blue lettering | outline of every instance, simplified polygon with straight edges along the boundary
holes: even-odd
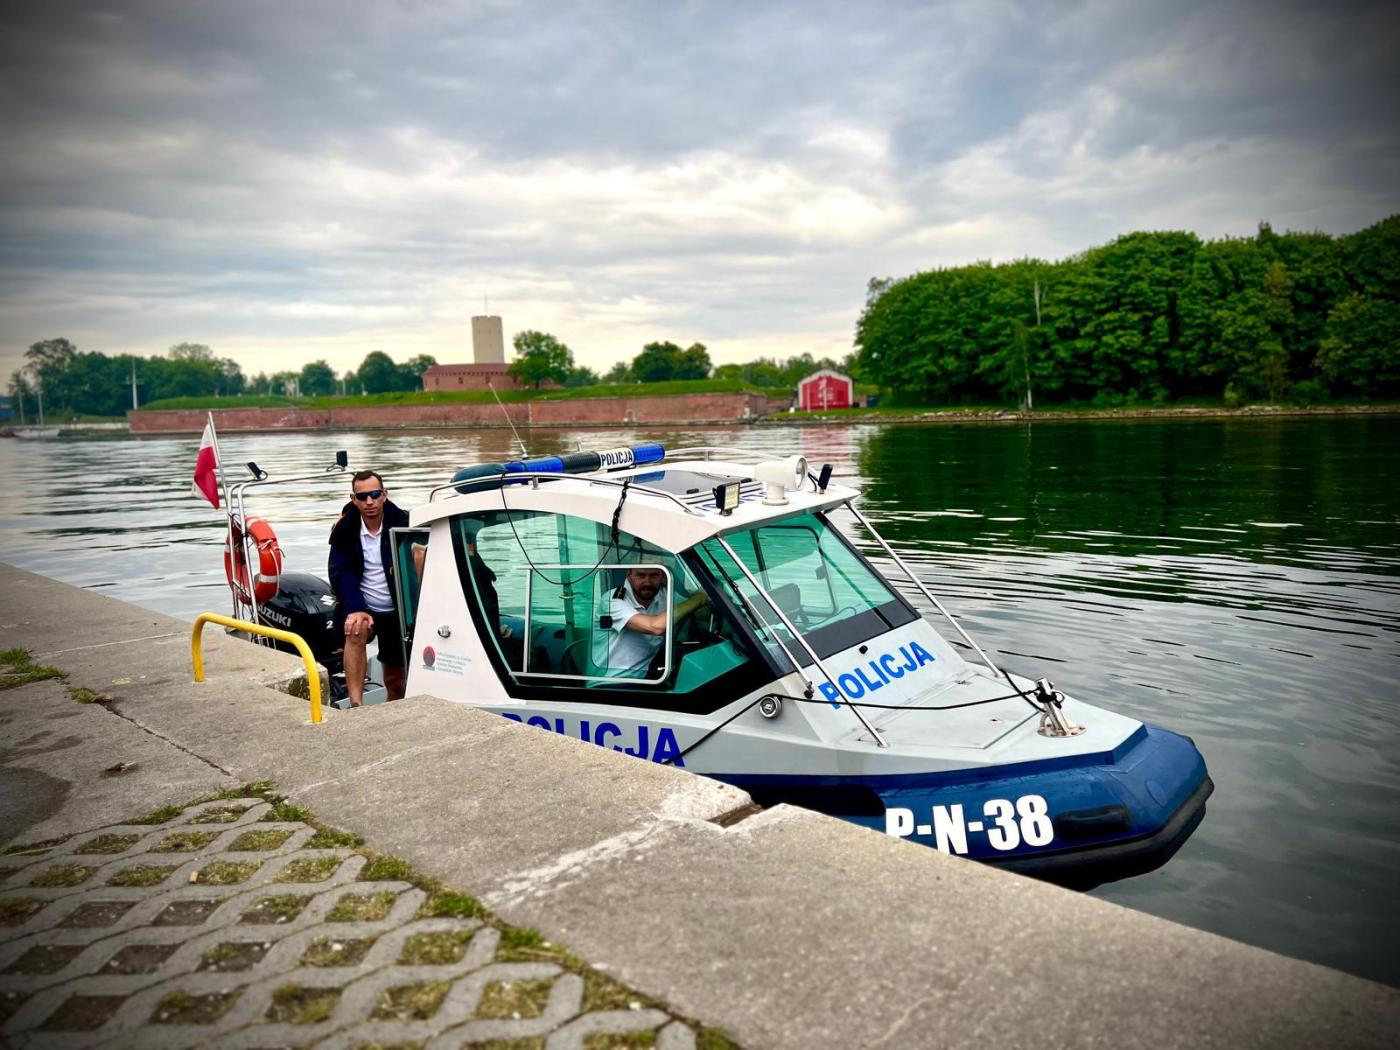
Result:
[[[640,757],[644,758],[649,756],[648,741],[648,726],[644,724],[638,726],[637,730],[638,734],[638,743],[635,749],[629,747],[625,749],[625,753],[634,757]]]
[[[651,760],[658,763],[673,760],[673,765],[677,767],[684,767],[681,751],[676,740],[673,730],[667,727],[661,727],[658,732],[656,750]]]
[[[563,735],[565,732],[564,718],[555,718],[554,731],[559,734]]]
[[[849,673],[838,675],[838,682],[848,697],[854,699],[864,695],[864,688],[856,677]]]
[[[609,722],[600,723],[595,731],[593,742],[598,745],[604,747],[608,746],[605,741],[605,736],[620,736],[621,730],[617,725]],[[617,746],[613,750],[621,750]]]
[[[916,642],[911,642],[910,647],[918,661],[919,665],[926,663],[935,663],[935,658]]]
[[[840,695],[835,685],[829,682],[822,682],[818,684],[818,688],[824,697],[835,707],[840,708]]]
[[[550,730],[553,728],[548,720],[541,716],[531,716],[527,721],[528,725]]]
[[[911,671],[917,669],[918,665],[913,656],[910,655],[907,647],[901,645],[900,652],[905,658],[903,669],[907,671]]]
[[[590,729],[590,722],[587,720],[581,720],[580,725],[580,739],[585,742],[591,742]]]
[[[518,723],[523,723],[523,717],[517,714],[509,712],[502,712],[503,717]]]
[[[879,677],[882,683],[888,683],[890,679],[880,666],[877,660],[871,660],[869,664],[871,668]]]
[[[879,663],[887,678],[902,678],[905,672],[895,664],[894,655],[886,653],[879,656]]]
[[[863,668],[857,667],[855,672],[868,690],[872,692],[877,690],[883,687],[883,682],[877,680],[873,681],[867,676]]]

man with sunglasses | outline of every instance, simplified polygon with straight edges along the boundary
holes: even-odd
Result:
[[[380,640],[379,651],[388,701],[403,698],[407,678],[402,643],[402,630],[393,597],[394,585],[389,530],[409,525],[409,514],[389,500],[387,488],[378,472],[366,470],[352,476],[352,499],[344,508],[330,535],[329,579],[337,598],[334,620],[337,633],[344,632],[344,665],[351,706],[362,706],[367,659],[366,644],[374,637]]]

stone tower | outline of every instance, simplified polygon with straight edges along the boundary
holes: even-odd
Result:
[[[475,364],[504,364],[504,348],[502,318],[496,315],[480,315],[472,317],[472,333]]]

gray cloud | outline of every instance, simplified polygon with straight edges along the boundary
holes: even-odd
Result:
[[[372,349],[460,357],[468,319],[488,293],[510,329],[541,326],[572,344],[584,362],[604,367],[654,337],[706,341],[721,360],[761,353],[839,353],[848,348],[867,278],[984,258],[1066,255],[1135,228],[1187,227],[1207,236],[1250,233],[1257,222],[1346,233],[1397,210],[1396,22],[1381,5],[1016,3],[869,4],[123,3],[119,5],[10,3],[0,15],[0,103],[8,149],[0,181],[0,371],[8,374],[29,342],[63,334],[88,349],[153,353],[185,338],[208,343],[257,372],[324,356],[344,370]]]

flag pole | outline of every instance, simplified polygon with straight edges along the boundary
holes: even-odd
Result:
[[[207,424],[213,439],[213,446],[215,454],[215,459],[226,508],[231,515],[232,509],[229,497],[229,489],[225,474],[222,456],[219,448],[216,428],[212,411],[208,411],[207,416]]]
[[[225,474],[222,456],[218,443],[216,426],[211,410],[207,414],[207,425],[212,438],[216,467],[223,496],[226,519],[226,549],[232,556],[234,527],[233,516],[233,507]],[[244,611],[236,589],[230,586],[234,619],[242,618]],[[243,554],[246,563],[246,549]]]

